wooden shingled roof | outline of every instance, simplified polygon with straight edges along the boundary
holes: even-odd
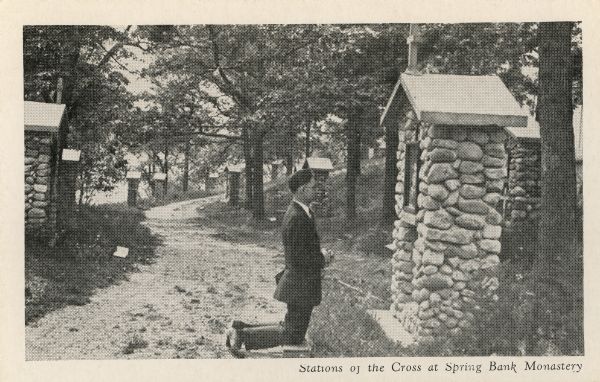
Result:
[[[330,171],[333,170],[333,166],[331,161],[329,158],[317,157],[307,157],[304,163],[303,168],[307,168],[311,169],[316,170]]]
[[[382,116],[381,121],[383,123],[391,109],[398,107],[397,103],[402,95],[406,96],[419,120],[427,123],[447,125],[506,126],[523,127],[527,125],[527,118],[514,98],[498,76],[447,75],[441,74],[414,74],[402,73]]]
[[[57,133],[61,124],[65,110],[65,104],[59,104],[47,103],[28,101],[24,101],[24,125],[25,131],[39,131]]]

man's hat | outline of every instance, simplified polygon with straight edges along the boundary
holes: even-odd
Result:
[[[312,174],[311,170],[307,169],[301,169],[290,176],[288,183],[290,189],[293,194],[302,186],[311,182]]]

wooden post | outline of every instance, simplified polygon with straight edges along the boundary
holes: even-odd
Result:
[[[128,187],[128,196],[127,200],[128,206],[133,207],[137,207],[137,193],[140,180],[141,176],[141,172],[137,171],[130,171],[127,173]]]
[[[151,179],[151,183],[153,194],[153,196],[163,199],[166,197],[166,193],[164,191],[164,183],[166,179],[166,173],[162,173],[158,172],[160,173],[154,173]]]
[[[239,204],[240,172],[230,172],[228,181],[229,183],[228,187],[229,189],[229,204],[233,206],[238,206]]]
[[[61,155],[62,176],[59,184],[58,185],[58,212],[61,217],[57,220],[68,227],[74,224],[73,219],[75,217],[76,195],[76,181],[79,171],[81,151],[72,149],[63,149]]]

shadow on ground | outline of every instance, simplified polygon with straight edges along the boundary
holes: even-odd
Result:
[[[142,224],[145,215],[140,210],[122,205],[105,205],[103,206],[83,206],[79,214],[78,223],[75,227],[64,234],[54,248],[50,248],[45,240],[41,240],[34,237],[26,237],[25,248],[25,321],[26,325],[34,322],[48,313],[67,305],[86,305],[97,288],[102,288],[127,280],[130,273],[137,271],[139,265],[153,263],[156,255],[155,249],[162,241],[150,233],[150,229]],[[129,247],[129,254],[125,259],[113,256],[117,246]]]

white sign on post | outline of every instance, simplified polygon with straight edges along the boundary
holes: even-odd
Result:
[[[129,249],[125,247],[123,247],[117,246],[117,248],[113,255],[114,256],[123,258],[127,257]]]

